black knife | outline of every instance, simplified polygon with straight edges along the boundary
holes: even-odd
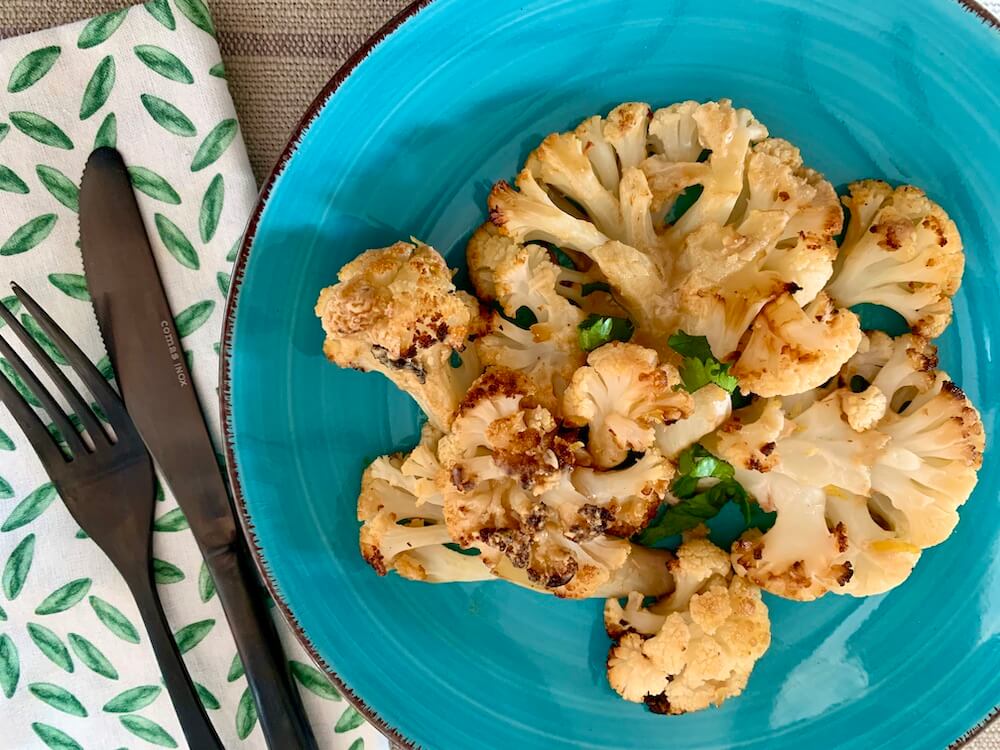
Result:
[[[243,663],[265,739],[271,750],[313,749],[317,747],[283,655],[280,642],[240,530],[192,382],[125,163],[117,151],[102,147],[89,156],[80,191],[80,236],[86,278],[99,324],[128,412],[181,507],[211,573]]]

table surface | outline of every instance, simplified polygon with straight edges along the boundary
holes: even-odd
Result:
[[[260,181],[271,169],[290,133],[310,101],[337,69],[369,36],[406,5],[410,0],[212,0],[211,5],[232,94],[239,112],[244,137],[255,174]],[[0,0],[0,39],[77,20],[120,7],[125,0]],[[995,722],[967,745],[968,750],[1000,750],[1000,721]],[[1000,0],[985,0],[984,5],[1000,17]]]

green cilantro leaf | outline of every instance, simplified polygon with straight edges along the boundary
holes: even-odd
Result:
[[[528,306],[523,306],[518,309],[513,317],[507,315],[498,302],[495,302],[493,307],[504,319],[525,330],[529,329],[538,322],[537,317],[533,311]]]
[[[668,344],[672,350],[685,357],[703,360],[714,359],[707,337],[690,335],[680,329],[678,332],[668,338]]]
[[[658,518],[636,537],[635,541],[642,546],[650,546],[664,539],[692,529],[716,516],[728,502],[732,501],[742,505],[744,501],[749,502],[746,492],[738,482],[730,479],[721,481],[708,489],[665,509]]]
[[[715,456],[697,443],[681,453],[677,461],[678,476],[671,485],[671,493],[681,501],[675,505],[666,505],[648,527],[634,538],[637,543],[648,547],[664,539],[694,528],[717,515],[728,502],[733,502],[740,506],[748,527],[753,519],[753,504],[747,492],[734,478],[734,470],[731,464]],[[717,483],[705,489],[700,489],[702,479],[718,479]]]
[[[683,331],[679,331],[668,339],[668,345],[685,359],[678,370],[685,390],[692,393],[709,384],[715,384],[732,394],[738,386],[738,379],[729,373],[730,365],[721,363],[712,353],[706,337],[689,335]]]
[[[593,314],[578,325],[578,339],[580,348],[585,351],[592,351],[611,341],[628,341],[634,333],[634,324],[628,319]]]

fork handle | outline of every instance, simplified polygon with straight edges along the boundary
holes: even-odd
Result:
[[[207,565],[212,575],[254,698],[261,727],[268,746],[272,750],[317,750],[317,744],[297,691],[292,683],[289,668],[284,658],[279,636],[248,553],[238,537],[229,544],[222,545],[213,550],[203,549]]]
[[[151,569],[147,564],[144,570],[125,578],[139,609],[163,678],[188,745],[199,750],[225,750],[207,715],[184,663],[165,615],[153,581]]]

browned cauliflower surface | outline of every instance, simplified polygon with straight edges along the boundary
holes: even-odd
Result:
[[[411,452],[379,457],[363,473],[357,511],[361,554],[375,572],[430,583],[501,580],[560,598],[605,598],[605,626],[613,642],[607,661],[608,681],[623,698],[667,715],[702,710],[740,694],[770,642],[770,622],[761,592],[804,602],[834,593],[861,597],[883,593],[906,581],[926,549],[947,540],[976,484],[986,445],[982,419],[966,394],[939,367],[934,339],[949,325],[964,268],[963,239],[945,209],[916,187],[867,180],[851,183],[843,199],[790,141],[772,136],[751,111],[725,100],[679,102],[659,109],[630,101],[540,141],[510,183],[501,180],[489,192],[485,222],[473,231],[464,250],[475,297],[455,287],[454,272],[435,249],[416,240],[360,253],[319,296],[315,309],[325,333],[324,354],[338,366],[381,373],[413,398],[428,417],[419,443]],[[712,544],[700,524],[733,503],[741,509],[746,529],[725,551]],[[877,304],[901,314],[911,332],[901,336],[863,330],[854,305]],[[676,554],[656,546],[684,535]]]
[[[609,599],[605,606],[605,628],[614,642],[607,657],[608,682],[625,700],[645,703],[653,713],[682,714],[720,704],[743,691],[754,666],[770,645],[770,621],[758,587],[734,574],[726,553],[701,536],[687,535],[670,567],[675,583],[675,592],[644,608],[644,594],[633,591],[624,607],[617,599]]]
[[[452,282],[452,272],[438,253],[429,246],[400,242],[388,248],[367,251],[341,269],[338,283],[323,290],[316,305],[316,314],[321,319],[326,336],[324,354],[341,367],[380,372],[413,397],[439,430],[446,428],[457,405],[476,372],[477,366],[473,363],[454,369],[450,363],[453,353],[464,351],[470,336],[478,333],[482,325],[478,302],[469,294],[456,290]]]

